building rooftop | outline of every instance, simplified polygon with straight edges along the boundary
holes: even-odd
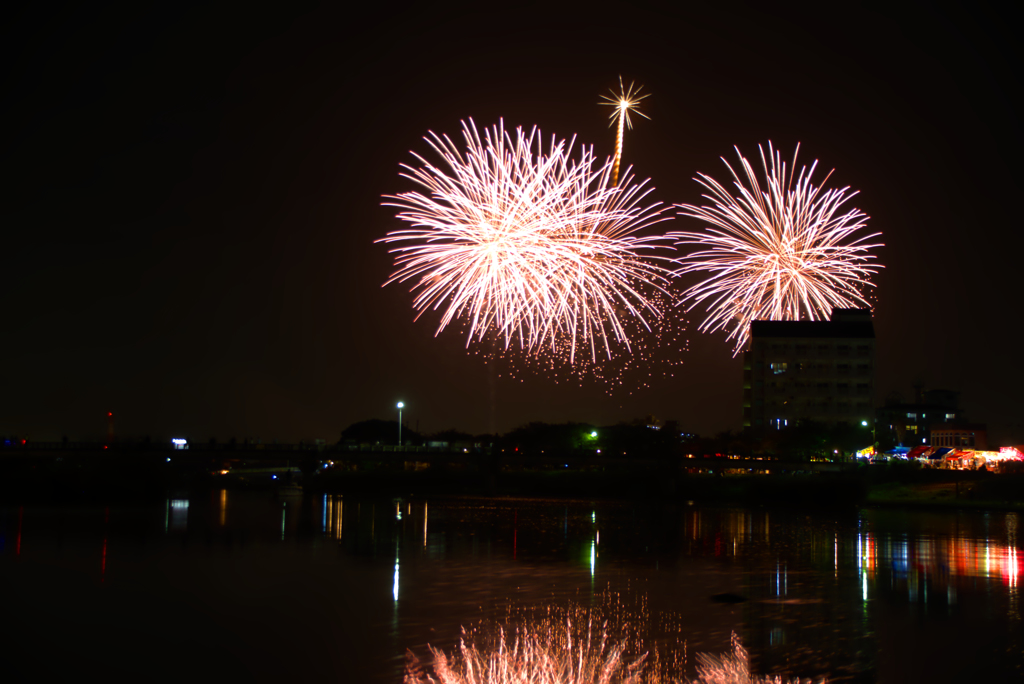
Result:
[[[751,338],[852,338],[873,339],[875,336],[872,322],[795,321],[752,321],[751,326]]]
[[[756,320],[751,323],[751,338],[856,338],[871,339],[875,337],[870,309],[833,308],[829,321],[788,321]]]

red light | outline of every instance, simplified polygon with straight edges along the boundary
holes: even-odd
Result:
[[[108,412],[108,417],[112,417],[112,412]]]
[[[102,447],[106,450],[108,447],[109,446],[105,445]]]

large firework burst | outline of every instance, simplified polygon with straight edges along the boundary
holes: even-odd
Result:
[[[514,342],[527,351],[565,349],[571,362],[579,345],[588,346],[592,360],[600,348],[608,354],[613,343],[630,344],[621,318],[628,315],[642,322],[662,314],[643,291],[647,288],[661,289],[669,273],[656,256],[641,255],[642,250],[655,248],[662,237],[639,237],[636,232],[665,218],[659,204],[642,204],[651,189],[627,176],[619,186],[609,183],[613,163],[598,164],[592,149],[583,147],[575,160],[572,156],[573,142],[553,138],[546,149],[539,131],[507,133],[501,123],[480,134],[471,120],[462,124],[465,151],[447,137],[431,133],[425,140],[444,162],[438,166],[415,154],[419,167],[405,166],[403,175],[425,189],[386,197],[385,204],[399,208],[398,217],[414,227],[390,232],[380,242],[401,244],[394,248],[396,270],[386,284],[413,280],[417,318],[428,310],[443,309],[437,333],[457,319],[468,324],[467,344],[493,334],[507,350]]]
[[[868,217],[858,209],[843,207],[856,193],[847,188],[824,190],[830,172],[818,186],[811,182],[817,163],[796,170],[797,147],[789,168],[769,142],[768,154],[758,146],[767,182],[763,190],[752,166],[736,147],[745,179],[723,158],[733,178],[737,196],[703,173],[696,179],[708,192],[702,196],[712,203],[706,206],[678,205],[680,215],[699,219],[711,225],[706,232],[670,232],[681,243],[703,248],[680,258],[676,274],[705,273],[705,279],[685,292],[682,300],[689,303],[688,310],[707,299],[708,315],[699,327],[702,332],[729,330],[728,340],[734,340],[734,356],[746,346],[752,320],[817,320],[827,318],[833,307],[867,306],[861,289],[872,285],[869,279],[881,267],[867,251],[881,244],[867,244],[880,233],[860,235]]]

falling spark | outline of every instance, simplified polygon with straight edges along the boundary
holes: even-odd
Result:
[[[617,94],[613,88],[610,96],[602,96],[602,105],[612,106],[614,110],[610,116],[611,126],[617,126],[616,147],[613,165],[612,180],[612,185],[617,185],[623,148],[624,127],[632,128],[630,116],[631,111],[649,120],[649,118],[638,109],[640,101],[648,97],[650,93],[641,95],[642,85],[635,88],[632,82],[628,88],[624,86],[621,76],[619,77],[620,87]]]
[[[637,232],[665,219],[660,203],[642,204],[652,189],[643,182],[634,184],[628,170],[621,185],[609,183],[613,163],[599,164],[591,148],[583,147],[574,160],[573,142],[553,138],[546,149],[539,130],[506,132],[502,123],[480,134],[471,119],[462,124],[465,151],[447,137],[431,133],[425,140],[444,162],[438,166],[415,154],[419,167],[403,165],[403,176],[425,189],[386,197],[385,205],[399,208],[398,218],[414,227],[393,231],[377,242],[400,244],[393,248],[396,270],[386,284],[412,280],[417,319],[428,310],[444,309],[435,335],[457,320],[467,324],[467,346],[490,337],[506,350],[515,345],[529,354],[560,353],[573,364],[580,346],[594,362],[599,352],[611,357],[613,346],[631,347],[625,320],[634,320],[645,329],[664,313],[647,292],[666,292],[669,259],[643,252],[659,248],[664,236],[640,237]]]
[[[689,350],[686,319],[682,316],[662,316],[650,321],[648,326],[643,326],[634,320],[627,319],[624,323],[628,337],[631,341],[628,350],[621,345],[609,350],[606,356],[595,360],[583,355],[570,362],[571,340],[562,337],[551,347],[540,348],[535,354],[523,356],[514,349],[505,349],[487,342],[473,342],[469,348],[470,353],[495,366],[498,377],[518,379],[531,375],[539,375],[558,383],[566,382],[583,387],[592,387],[610,396],[638,396],[651,387],[651,381],[674,377]],[[658,311],[670,311],[675,299],[670,293],[655,291],[644,294]]]
[[[848,189],[823,189],[831,171],[819,185],[811,184],[817,162],[796,172],[797,146],[790,169],[769,143],[767,157],[763,148],[759,147],[767,184],[763,190],[752,166],[736,147],[745,179],[723,158],[733,178],[737,196],[703,173],[696,180],[709,192],[702,196],[711,202],[709,206],[678,205],[680,215],[696,218],[711,225],[706,232],[677,232],[668,234],[680,243],[703,248],[680,258],[676,274],[706,273],[705,279],[685,292],[682,301],[689,302],[687,311],[707,299],[707,316],[698,328],[704,333],[727,329],[734,344],[734,357],[747,345],[752,320],[826,320],[834,307],[870,306],[860,289],[873,286],[869,279],[881,267],[867,250],[883,245],[866,243],[881,233],[858,236],[868,217],[858,209],[843,207],[857,193]]]

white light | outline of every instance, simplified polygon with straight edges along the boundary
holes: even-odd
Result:
[[[187,443],[187,440],[183,438],[172,438],[172,443],[176,445],[183,445]]]
[[[400,401],[400,402],[397,403],[397,408],[401,409],[404,408],[404,403]]]

